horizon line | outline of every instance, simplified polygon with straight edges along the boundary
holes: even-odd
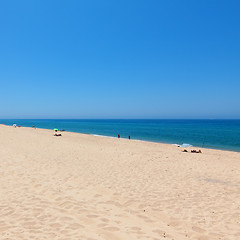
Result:
[[[240,118],[0,118],[0,120],[240,120]]]

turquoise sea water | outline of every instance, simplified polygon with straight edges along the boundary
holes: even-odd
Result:
[[[192,146],[236,151],[240,151],[240,120],[149,120],[91,120],[49,119],[30,119],[5,119],[0,121],[0,123],[4,123],[7,125],[11,125],[15,124],[27,127],[32,127],[33,125],[39,128],[53,129],[54,128],[64,129],[67,131],[115,137],[120,134],[121,138],[126,138],[130,135],[131,139],[135,139],[148,141],[159,142],[174,144],[179,144],[188,143],[194,145]]]

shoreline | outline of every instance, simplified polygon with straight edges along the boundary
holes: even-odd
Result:
[[[239,151],[235,150],[226,149],[214,148],[203,147],[197,146],[193,146],[191,147],[187,147],[187,149],[203,149],[212,150],[228,152],[240,153],[240,149]],[[178,148],[182,149],[186,149],[183,147],[181,148],[176,146],[180,146],[180,144],[174,143],[170,143],[146,140],[137,139],[131,138],[130,141],[142,142],[151,143],[163,144],[175,146]],[[116,139],[118,139],[119,138],[113,136],[109,136],[97,134],[85,133],[77,132],[73,132],[65,130],[64,129],[63,133],[74,133],[79,134],[92,136],[105,138]],[[53,131],[52,129],[37,127],[35,128],[37,129]],[[0,124],[0,126],[3,125],[1,126],[13,127],[13,126],[5,124]],[[22,126],[19,128],[27,128],[32,129],[32,127]],[[129,141],[129,139],[127,138],[121,137],[119,139],[123,139]],[[62,132],[61,130],[60,132]],[[190,142],[189,144],[191,144]]]

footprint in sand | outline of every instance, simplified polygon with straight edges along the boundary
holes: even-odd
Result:
[[[101,223],[97,225],[97,226],[102,228],[107,226],[107,224],[105,223]]]
[[[73,224],[69,224],[67,228],[67,229],[76,230],[82,228],[86,228],[84,226],[77,223],[71,223]]]
[[[207,231],[205,230],[195,226],[194,227],[193,225],[192,230],[199,233],[203,233]]]
[[[101,218],[100,220],[104,222],[109,222],[109,220],[105,218]]]
[[[49,224],[50,227],[55,228],[61,228],[63,226],[61,224],[57,223],[56,223]]]
[[[87,215],[88,218],[98,218],[100,216],[96,215]]]
[[[133,227],[130,229],[137,231],[141,231],[142,229],[138,227]]]
[[[103,230],[112,231],[119,231],[120,229],[116,227],[106,227],[104,228],[103,229]]]

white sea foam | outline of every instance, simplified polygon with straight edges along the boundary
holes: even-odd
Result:
[[[102,137],[111,138],[115,138],[117,137],[109,136],[102,135],[94,134],[90,134],[93,136]]]

